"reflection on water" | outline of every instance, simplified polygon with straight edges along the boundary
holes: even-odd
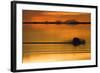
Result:
[[[68,44],[32,44],[28,45],[30,44],[26,44],[24,45],[23,46],[24,49],[23,52],[28,53],[33,53],[31,52],[36,53],[58,53],[56,52],[61,53],[74,53],[81,52],[79,53],[84,52],[82,53],[86,52],[84,53],[89,52],[90,52],[90,46],[88,44],[84,45],[76,46],[76,47],[71,44],[66,45]]]
[[[76,60],[86,60],[91,58],[90,53],[91,49],[90,48],[90,29],[89,27],[91,26],[87,25],[86,26],[82,25],[74,26],[75,27],[70,26],[60,25],[61,26],[55,25],[48,25],[43,24],[39,25],[31,25],[34,27],[28,27],[30,26],[26,27],[25,25],[24,30],[26,32],[23,32],[23,38],[24,42],[52,42],[52,41],[57,42],[66,42],[73,41],[71,40],[75,37],[78,37],[85,40],[86,42],[87,43],[76,46],[73,46],[73,44],[23,44],[23,63],[38,62],[44,62],[55,61],[59,61]],[[38,27],[42,25],[43,25],[42,27]],[[27,32],[26,30],[27,28]]]
[[[57,25],[48,25],[40,24],[46,27],[38,27],[41,25],[31,25],[35,27],[30,28],[29,26],[27,27],[25,25],[24,30],[26,32],[23,32],[23,38],[24,42],[52,42],[52,41],[57,42],[66,42],[73,41],[71,40],[75,37],[78,37],[85,40],[87,42],[84,44],[82,44],[78,46],[73,46],[73,44],[23,44],[23,63],[38,62],[44,62],[55,61],[59,61],[76,60],[86,60],[91,58],[90,53],[91,49],[90,48],[90,30],[89,25],[83,26],[85,25],[74,26],[74,27],[62,25],[60,25],[60,27]],[[27,29],[27,32],[26,30]]]
[[[88,44],[77,46],[76,47],[71,44],[66,45],[68,44],[35,44],[31,45],[33,44],[29,45],[30,44],[24,44],[23,47],[23,62],[38,62],[53,61],[59,61],[63,60],[61,61],[68,60],[81,60],[90,59],[90,47],[89,42]]]
[[[63,12],[45,11],[41,11],[27,10],[23,10],[23,22],[46,22],[46,24],[37,24],[23,23],[23,42],[68,42],[73,40],[73,38],[78,37],[76,38],[83,39],[85,42],[85,44],[81,44],[81,45],[74,46],[71,44],[23,44],[23,63],[40,62],[50,62],[59,61],[76,60],[87,60],[91,58],[91,45],[90,41],[91,31],[91,23],[90,25],[91,19],[91,15],[90,13],[74,12]],[[83,22],[83,23],[79,24],[75,25],[77,24],[72,25],[66,24],[48,24],[47,21],[52,22],[58,21],[59,23],[59,19],[62,23],[63,22],[70,20],[74,20],[79,22]],[[90,22],[85,24],[84,25],[84,21],[85,22]],[[69,23],[72,24],[73,22]]]
[[[64,61],[70,61],[68,60],[72,61],[79,60],[77,61],[82,60],[87,60],[91,59],[91,54],[89,53],[62,53],[52,54],[54,53],[50,54],[49,53],[47,54],[43,53],[45,54],[41,53],[43,54],[37,53],[25,53],[27,54],[24,53],[23,63],[28,63],[41,62],[51,62]]]

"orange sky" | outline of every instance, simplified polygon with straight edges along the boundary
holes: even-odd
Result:
[[[86,40],[86,43],[87,44],[76,47],[72,45],[66,44],[58,45],[60,44],[54,45],[56,44],[48,44],[50,45],[43,44],[39,45],[41,44],[33,45],[35,44],[23,44],[23,62],[37,62],[54,61],[58,61],[75,60],[84,60],[92,58],[90,53],[76,53],[78,52],[90,52],[90,38],[91,32],[90,28],[91,24],[81,24],[75,25],[59,24],[60,25],[54,24],[23,24],[23,42],[55,42],[66,42],[71,40],[75,37],[77,37]],[[59,12],[43,11],[27,10],[23,10],[23,22],[34,22],[41,21],[39,22],[48,21],[59,21],[74,20],[82,22],[90,22],[91,20],[91,15],[90,13],[68,12]],[[38,51],[59,51],[59,53],[58,54],[52,53],[54,54],[42,54],[38,52]],[[60,51],[69,52],[67,53],[61,54],[64,53]],[[37,52],[32,52],[33,51],[37,51]],[[30,52],[28,52],[29,50]],[[74,51],[75,53],[73,53]]]
[[[84,21],[82,22],[86,21],[84,22],[89,21],[90,21],[90,14],[89,13],[85,13],[73,12],[59,12],[45,11],[35,11],[27,10],[23,10],[23,22],[29,21],[27,22],[36,21],[46,21],[50,20],[48,21],[62,20],[62,21],[67,20],[71,20],[69,19],[73,20],[72,19],[80,21]]]
[[[49,37],[47,38],[54,37],[53,39],[57,37],[60,37],[57,39],[62,39],[61,41],[63,41],[65,39],[72,39],[74,37],[81,37],[87,39],[85,38],[90,38],[90,24],[80,24],[75,26],[62,24],[60,25],[52,24],[46,25],[48,24],[22,24],[25,26],[23,27],[25,32],[24,31],[25,38],[24,36],[25,41],[29,41],[27,40],[32,41],[30,40],[34,41],[33,37],[34,38],[42,38],[40,39],[42,42],[44,40],[45,41],[44,39],[42,40],[41,39],[43,38]],[[27,10],[23,10],[23,22],[30,22],[34,21],[32,22],[39,21],[61,21],[72,20],[76,20],[82,22],[90,22],[90,14],[88,13],[71,12],[60,12],[44,11],[37,11]],[[33,31],[35,33],[35,31],[38,32],[39,33],[34,34],[33,35]],[[37,31],[42,31],[40,32]],[[52,41],[51,38],[50,40]],[[61,40],[57,40],[59,41]],[[83,35],[84,34],[86,35]]]

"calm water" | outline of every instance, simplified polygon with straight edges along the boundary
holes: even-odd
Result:
[[[76,26],[59,25],[48,25],[42,24],[38,24],[36,25],[28,26],[26,25],[22,28],[24,29],[23,36],[23,42],[50,42],[54,41],[55,42],[66,42],[73,41],[71,40],[75,37],[81,38],[79,39],[84,39],[86,42],[86,44],[77,46],[73,46],[72,44],[23,44],[23,63],[38,62],[59,61],[76,60],[86,60],[91,58],[90,53],[91,49],[90,48],[90,25],[83,25],[83,24]]]
[[[36,45],[32,44],[34,45],[24,44],[23,47],[23,62],[27,63],[34,62],[42,62],[55,61],[59,61],[74,60],[81,60],[90,59],[90,48],[89,43],[84,44],[86,45],[74,46],[71,44],[34,44]]]
[[[91,24],[80,24],[76,25],[64,24],[23,24],[23,42],[68,42],[73,40],[73,38],[78,37],[76,38],[82,39],[86,41],[86,45],[74,46],[71,44],[23,44],[23,63],[38,62],[51,62],[57,61],[78,60],[84,60],[91,59],[91,45],[90,41],[91,31]],[[73,20],[81,22],[91,22],[91,15],[90,13],[78,12],[63,12],[49,11],[45,11],[27,10],[23,10],[23,22],[39,22],[37,21],[43,22],[47,21],[52,22],[59,21],[64,22],[69,20]]]
[[[30,53],[83,53],[90,52],[90,46],[87,44],[78,46],[74,46],[71,44],[29,44],[31,45],[27,44],[24,44],[23,47],[24,48],[23,52],[28,54],[28,53],[32,54]]]

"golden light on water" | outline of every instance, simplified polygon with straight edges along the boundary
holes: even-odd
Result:
[[[86,44],[84,45],[77,46],[73,46],[72,44],[40,44],[23,44],[23,63],[38,62],[43,62],[60,61],[77,60],[86,60],[91,59],[91,51],[90,47],[91,43],[90,42],[91,28],[91,24],[80,24],[76,25],[60,24],[23,24],[23,42],[52,42],[52,41],[56,42],[60,42],[73,41],[71,40],[75,37],[79,37],[78,38],[86,40]],[[80,22],[90,22],[91,18],[91,17],[90,13],[70,12],[59,12],[45,11],[23,10],[23,22],[43,22],[48,21],[50,22],[59,21],[76,20]]]
[[[89,60],[91,55],[89,54],[91,53],[80,53],[68,54],[70,53],[66,54],[34,54],[34,52],[31,56],[24,58],[24,61],[22,62],[26,63],[31,62],[29,63],[36,62],[48,62],[61,61],[66,61],[69,60],[67,61],[74,60]]]

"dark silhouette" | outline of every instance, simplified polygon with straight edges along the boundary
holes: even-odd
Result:
[[[82,40],[76,37],[74,38],[72,39],[74,40],[67,42],[23,42],[23,44],[72,44],[74,46],[84,45],[85,44],[85,40]]]
[[[69,20],[65,21],[56,21],[52,22],[46,21],[42,22],[38,21],[40,22],[23,22],[23,24],[62,24],[71,25],[84,24],[90,24],[92,22],[81,22],[74,20]]]
[[[78,21],[74,20],[68,20],[64,23],[67,24],[73,25],[78,24]]]
[[[74,39],[73,37],[72,43],[74,46],[78,46],[82,44],[85,44],[85,40],[80,40],[79,38],[75,37]]]

